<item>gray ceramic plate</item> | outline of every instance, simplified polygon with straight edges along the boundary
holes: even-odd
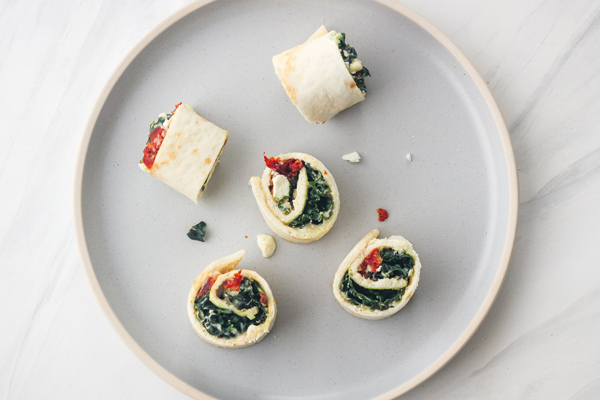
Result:
[[[487,313],[504,277],[514,237],[517,211],[517,186],[514,162],[506,128],[486,85],[460,51],[432,25],[400,4],[365,1],[259,1],[192,2],[150,32],[129,54],[107,84],[92,113],[82,143],[75,188],[75,219],[82,259],[94,291],[113,326],[132,350],[156,373],[182,391],[196,398],[297,398],[342,399],[374,397],[391,398],[417,385],[444,365],[463,346]],[[338,221],[322,240],[309,245],[291,244],[277,238],[278,249],[272,259],[263,259],[256,245],[256,234],[270,233],[256,206],[247,180],[264,169],[263,154],[274,155],[295,151],[309,153],[324,162],[338,183],[342,203]],[[186,297],[193,281],[207,263],[241,249],[248,251],[240,267],[256,270],[270,283],[278,304],[278,316],[273,331],[258,345],[234,351],[211,347],[195,335],[186,316]],[[270,57],[305,40],[320,24],[345,33],[370,71],[367,99],[322,125],[308,124],[289,101],[273,71]],[[385,236],[401,234],[413,243],[424,264],[418,291],[406,308],[387,320],[367,321],[351,316],[335,302],[330,284],[342,259],[362,236],[375,227]],[[202,116],[230,132],[230,139],[207,190],[198,205],[138,169],[148,125],[160,112],[169,111],[180,101],[191,104]],[[187,239],[187,228],[201,220],[207,221],[209,233],[205,244]],[[364,159],[358,164],[345,163],[341,156],[357,150]],[[387,208],[391,218],[378,223],[376,208]]]

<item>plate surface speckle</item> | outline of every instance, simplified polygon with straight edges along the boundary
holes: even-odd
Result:
[[[82,173],[80,230],[93,267],[88,269],[95,291],[99,289],[123,327],[141,349],[165,369],[156,372],[186,392],[200,397],[200,392],[219,398],[286,398],[359,399],[387,394],[429,369],[453,348],[452,356],[484,316],[503,277],[516,223],[516,180],[506,134],[470,71],[442,43],[412,20],[379,3],[354,0],[286,2],[285,1],[219,1],[199,8],[167,29],[142,50],[117,81],[101,109],[89,142]],[[305,152],[321,160],[334,175],[341,195],[341,210],[334,228],[321,240],[309,245],[292,244],[276,237],[278,247],[272,259],[263,259],[256,244],[256,234],[271,233],[261,216],[248,183],[250,176],[260,176],[264,167],[262,154],[273,155],[294,151]],[[269,282],[278,303],[278,314],[273,331],[258,345],[234,351],[211,347],[194,334],[186,315],[186,298],[193,281],[207,264],[240,249],[248,251],[239,267],[256,270]],[[304,41],[321,25],[343,32],[373,76],[367,79],[368,98],[322,125],[307,123],[286,96],[273,70],[270,57]],[[383,236],[402,235],[412,242],[423,264],[419,288],[410,303],[393,317],[376,322],[352,317],[336,303],[330,286],[339,264],[359,239],[376,227]],[[230,133],[228,145],[198,206],[138,168],[150,124],[160,112],[168,112],[180,101],[191,105],[202,116]],[[186,238],[187,229],[202,220],[208,224],[205,244]],[[343,155],[357,150],[363,159],[356,165],[342,160]],[[388,209],[390,218],[378,223],[376,208]]]

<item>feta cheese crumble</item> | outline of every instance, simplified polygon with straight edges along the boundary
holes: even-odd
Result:
[[[274,240],[270,235],[264,234],[258,234],[257,237],[257,242],[258,246],[262,253],[263,257],[270,258],[274,252],[276,248],[276,244]]]
[[[343,159],[352,163],[357,163],[361,160],[361,156],[357,152],[353,152],[345,155],[342,157]]]
[[[273,178],[273,197],[277,202],[284,197],[289,196],[290,188],[290,184],[287,178],[283,175],[278,175]]]

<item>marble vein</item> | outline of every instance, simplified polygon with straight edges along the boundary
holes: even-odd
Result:
[[[563,170],[538,191],[533,197],[520,203],[523,205],[536,201],[540,201],[561,191],[566,191],[566,196],[571,197],[577,194],[580,187],[589,182],[593,185],[600,186],[600,146],[582,158],[573,163]]]
[[[598,397],[598,393],[600,393],[600,377],[590,383],[581,388],[581,389],[570,398],[572,400],[594,400]]]
[[[551,69],[544,74],[539,81],[539,86],[534,90],[522,112],[515,118],[509,126],[509,131],[514,132],[523,122],[526,117],[536,105],[539,98],[543,96],[549,89],[572,55],[584,38],[585,38],[595,29],[599,28],[600,12],[596,12],[585,24],[580,33],[578,33],[569,45],[565,53],[558,58],[553,64]],[[553,24],[549,31],[530,59],[525,63],[517,74],[518,75],[525,70],[548,40],[554,27],[558,23],[557,19]]]
[[[541,324],[515,340],[506,347],[496,354],[481,367],[477,369],[470,374],[469,378],[477,377],[500,365],[504,364],[502,360],[512,359],[526,351],[530,351],[532,348],[542,346],[544,343],[540,341],[540,337],[552,336],[560,334],[564,330],[568,330],[570,325],[575,325],[579,324],[583,321],[596,318],[600,316],[600,289],[587,294],[547,321]],[[597,364],[600,366],[600,359]]]

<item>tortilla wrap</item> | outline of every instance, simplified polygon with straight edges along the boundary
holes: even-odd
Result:
[[[351,314],[361,318],[374,320],[386,318],[394,314],[403,308],[413,296],[417,288],[420,276],[421,265],[419,257],[410,242],[401,236],[393,236],[383,239],[378,239],[379,232],[376,228],[370,232],[357,243],[343,261],[335,274],[333,285],[333,293],[336,300],[343,308]],[[384,310],[375,310],[363,305],[352,304],[339,287],[347,271],[359,286],[365,286],[365,278],[357,277],[356,269],[374,248],[392,248],[399,252],[405,252],[413,258],[414,266],[408,281],[400,279],[382,279],[370,282],[369,289],[391,289],[404,288],[405,292],[400,299],[389,308]]]
[[[310,223],[300,228],[293,228],[288,226],[291,221],[284,220],[281,212],[269,189],[272,171],[269,167],[265,168],[262,177],[252,177],[250,183],[256,201],[265,221],[271,230],[280,237],[290,242],[307,244],[318,240],[322,237],[331,229],[337,218],[340,207],[340,202],[339,193],[334,179],[330,171],[317,159],[307,154],[301,153],[288,153],[277,156],[283,161],[289,159],[297,159],[309,164],[312,169],[320,171],[323,175],[324,179],[329,186],[333,202],[333,210],[331,216],[321,224],[317,225]],[[300,173],[299,178],[299,183],[302,176]]]
[[[178,107],[175,113],[170,120],[169,126],[152,167],[149,171],[150,174],[197,203],[210,179],[219,158],[227,141],[229,133],[202,118],[188,105],[183,105]]]
[[[222,286],[225,281],[233,276],[239,270],[234,270],[245,254],[245,250],[241,250],[231,255],[217,260],[206,267],[194,282],[188,296],[187,308],[190,321],[194,330],[203,340],[212,345],[224,348],[240,348],[252,345],[263,339],[270,331],[275,321],[277,311],[276,304],[271,290],[268,284],[258,273],[248,270],[241,270],[241,275],[258,283],[263,289],[267,299],[268,315],[265,321],[259,325],[250,325],[247,331],[231,339],[221,338],[211,335],[203,325],[198,318],[194,305],[198,292],[202,289],[211,276],[215,281],[210,291],[211,298],[217,290]]]
[[[365,94],[357,87],[353,77],[347,68],[340,53],[336,39],[331,32],[327,32],[325,27],[321,26],[306,42],[282,53],[273,57],[273,64],[278,77],[290,99],[307,121],[312,122],[323,123],[345,109],[365,99]]]

